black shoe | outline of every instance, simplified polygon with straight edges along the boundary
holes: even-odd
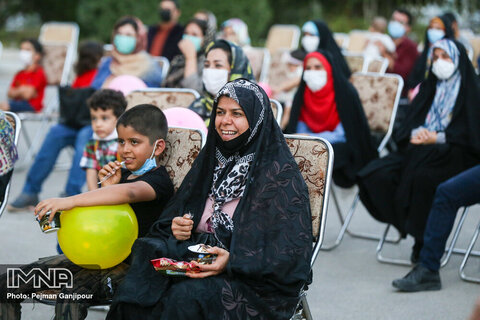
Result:
[[[404,277],[400,279],[394,280],[392,283],[393,286],[401,291],[408,292],[439,290],[441,289],[441,282],[440,277],[438,271],[432,271],[426,268],[421,265],[417,265]]]

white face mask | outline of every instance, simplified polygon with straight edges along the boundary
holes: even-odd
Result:
[[[438,79],[443,80],[449,79],[453,74],[455,71],[455,66],[453,62],[447,61],[443,59],[438,59],[433,63],[432,68],[432,72],[436,75]]]
[[[27,50],[20,50],[19,57],[22,62],[25,66],[32,64],[33,59],[33,55],[31,51]]]
[[[303,48],[309,53],[317,50],[320,40],[321,39],[317,36],[306,35],[302,37],[301,43]]]
[[[327,81],[327,72],[324,70],[306,70],[303,75],[303,79],[306,83],[306,84],[310,89],[311,91],[315,92],[321,89],[326,85]]]
[[[203,70],[202,80],[205,87],[206,91],[215,96],[218,92],[228,81],[228,71],[224,69],[207,68]]]

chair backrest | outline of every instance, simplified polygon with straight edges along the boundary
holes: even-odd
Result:
[[[333,35],[336,42],[339,47],[346,50],[348,47],[349,39],[349,35],[345,33],[335,32]]]
[[[480,56],[480,36],[475,36],[477,37],[470,38],[470,40],[469,41],[472,47],[473,51],[473,59],[472,64],[473,62],[474,67],[478,69],[478,60],[477,60]]]
[[[74,44],[75,48],[77,44],[79,36],[79,27],[77,23],[71,22],[47,22],[42,25],[39,36],[39,42],[46,42],[69,43]]]
[[[350,80],[358,93],[372,132],[382,133],[384,137],[377,150],[381,151],[390,138],[393,128],[398,104],[403,87],[403,80],[399,75],[393,74],[359,73],[354,73]]]
[[[174,186],[175,192],[177,191],[183,180],[206,141],[206,137],[204,133],[197,129],[174,127],[169,127],[169,129],[166,141],[166,147],[159,159],[159,163],[165,166],[167,171],[169,174]]]
[[[283,114],[283,108],[280,102],[274,99],[270,99],[272,110],[274,116],[278,124],[281,125],[281,122]]]
[[[193,89],[181,88],[149,88],[131,92],[126,96],[127,104],[127,110],[136,105],[145,103],[154,105],[163,110],[173,107],[189,107],[193,101],[200,97],[199,93]]]
[[[252,69],[255,78],[259,82],[265,82],[267,78],[268,70],[270,66],[270,54],[267,48],[253,47],[249,47],[244,49],[244,51],[251,65]]]
[[[47,79],[48,85],[66,85],[68,82],[70,72],[73,65],[73,55],[71,51],[71,46],[65,43],[42,43],[45,53],[42,62]]]
[[[297,163],[308,188],[312,218],[312,230],[315,243],[314,252],[311,262],[312,267],[317,256],[323,241],[324,232],[332,174],[334,156],[333,149],[330,143],[322,138],[299,135],[285,135],[286,140],[291,152]]]
[[[347,51],[351,53],[362,53],[364,50],[369,37],[369,32],[365,30],[351,30],[349,34],[349,42],[348,44]]]
[[[276,87],[280,85],[289,79],[288,73],[289,71],[287,63],[282,57],[288,50],[278,50],[271,55],[271,60],[269,69],[267,77],[267,83],[272,87]]]
[[[364,56],[361,54],[345,52],[343,54],[348,65],[352,73],[357,72],[362,72],[362,71],[364,67]]]
[[[169,60],[165,57],[161,56],[152,56],[153,59],[158,63],[161,68],[162,72],[162,83],[164,82],[167,76],[170,66]]]
[[[295,50],[298,46],[301,32],[299,27],[297,25],[279,24],[274,24],[269,30],[266,41],[265,46],[270,52],[271,54],[275,53],[279,49]]]
[[[380,57],[378,58],[372,59],[370,60],[366,59],[362,72],[370,72],[384,74],[386,71],[388,67],[389,62],[387,58]]]
[[[6,118],[10,123],[14,129],[14,139],[13,139],[15,146],[18,146],[18,142],[21,130],[21,121],[17,114],[7,111],[5,112]],[[2,215],[6,207],[7,202],[10,189],[10,181],[6,186],[3,200],[2,202],[0,198],[0,216]]]

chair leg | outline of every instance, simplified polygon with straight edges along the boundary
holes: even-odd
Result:
[[[463,211],[459,221],[456,229],[455,230],[453,237],[450,244],[446,250],[446,254],[441,262],[441,267],[443,267],[448,263],[451,256],[454,251],[457,240],[464,223],[466,217],[468,212],[469,207],[465,207]]]
[[[309,320],[313,320],[313,317],[310,310],[307,299],[306,298],[306,292],[303,292],[301,299],[301,303],[303,310],[303,314],[305,318],[305,319]]]
[[[480,278],[472,277],[465,274],[465,268],[468,260],[471,255],[472,251],[473,248],[477,240],[480,233],[480,223],[479,223],[475,231],[468,248],[467,249],[463,260],[459,269],[459,272],[461,279],[471,282],[480,283]]]
[[[384,263],[399,265],[410,266],[412,265],[410,261],[408,260],[390,258],[382,256],[381,252],[386,241],[386,238],[391,225],[389,224],[388,224],[384,232],[382,237],[379,242],[377,246],[376,252],[376,256],[378,261]]]

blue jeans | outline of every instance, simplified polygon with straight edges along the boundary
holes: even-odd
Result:
[[[326,131],[318,133],[315,133],[307,126],[305,122],[299,121],[298,120],[296,131],[298,133],[303,133],[311,135],[311,136],[320,137],[325,139],[332,144],[346,142],[345,132],[343,127],[341,123],[338,124],[334,131]]]
[[[35,110],[28,101],[24,100],[16,100],[10,99],[8,103],[9,103],[10,111],[15,112],[35,112]]]
[[[428,218],[424,236],[424,243],[420,253],[420,263],[425,267],[436,272],[440,267],[440,261],[444,253],[446,242],[453,227],[458,209],[464,206],[469,206],[480,202],[480,165],[477,165],[449,179],[438,186],[435,195],[433,204]]]
[[[51,127],[35,159],[33,164],[28,173],[26,182],[23,189],[23,193],[30,194],[36,194],[40,193],[43,183],[51,172],[62,149],[68,146],[73,146],[75,151],[65,190],[67,196],[79,194],[86,180],[86,175],[84,170],[79,165],[85,145],[92,136],[93,132],[91,126],[86,126],[80,129],[75,129],[62,124],[58,124]]]

